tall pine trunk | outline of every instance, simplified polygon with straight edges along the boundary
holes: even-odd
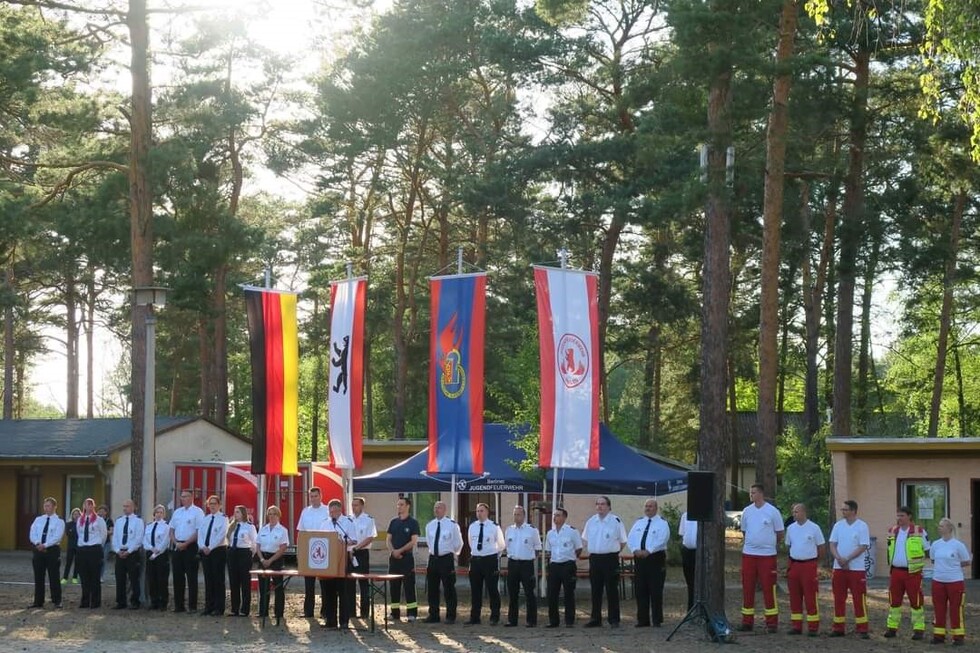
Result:
[[[792,83],[790,64],[792,60],[799,7],[797,0],[784,0],[779,21],[779,36],[776,54],[776,74],[773,85],[773,105],[769,116],[763,210],[763,242],[761,280],[759,350],[758,424],[759,428],[756,452],[756,480],[763,485],[770,496],[776,495],[776,444],[778,428],[776,412],[776,388],[778,373],[777,345],[779,322],[779,279],[781,234],[785,178],[786,138],[789,122],[789,99]]]
[[[955,198],[948,249],[943,281],[943,294],[940,317],[935,370],[928,428],[928,437],[938,437],[938,425],[943,391],[949,336],[954,298],[953,294],[956,282],[956,268],[962,219],[965,209],[967,196],[965,191],[960,190]],[[962,407],[959,420],[962,424],[964,418]]]

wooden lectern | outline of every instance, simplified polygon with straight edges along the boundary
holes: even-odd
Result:
[[[304,576],[335,577],[346,577],[346,566],[347,556],[344,544],[336,532],[318,531],[300,531],[298,535],[297,550],[298,572]]]

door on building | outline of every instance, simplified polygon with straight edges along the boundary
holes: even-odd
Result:
[[[41,493],[41,475],[19,475],[18,479],[17,488],[16,545],[18,549],[31,550],[30,537],[30,528],[35,518],[42,512]]]

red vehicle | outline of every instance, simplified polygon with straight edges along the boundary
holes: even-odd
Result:
[[[257,525],[259,512],[258,477],[250,473],[250,462],[176,462],[175,467],[173,507],[180,506],[179,495],[182,489],[192,489],[195,504],[204,509],[207,496],[216,495],[222,499],[225,513],[230,517],[235,505],[245,505],[252,522]],[[279,475],[266,475],[263,480],[266,488],[265,507],[276,504],[282,512],[281,523],[290,529],[290,542],[295,537],[296,527],[302,510],[307,504],[307,493],[310,487],[317,486],[321,488],[324,503],[336,498],[344,502],[342,472],[326,463],[316,462],[299,462],[299,475],[293,476]],[[261,512],[264,518],[264,507]]]

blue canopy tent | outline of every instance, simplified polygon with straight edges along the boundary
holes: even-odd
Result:
[[[659,496],[687,490],[687,471],[660,464],[638,453],[618,440],[604,424],[600,424],[600,470],[559,469],[558,486],[560,491],[567,494],[645,495]],[[525,457],[524,452],[514,446],[513,441],[528,433],[528,426],[517,427],[501,424],[484,424],[484,476],[456,475],[456,492],[541,492],[543,477],[528,478],[512,465]],[[377,473],[353,478],[355,493],[390,492],[437,492],[450,490],[451,473],[427,474],[428,447],[402,462]],[[552,470],[548,470],[549,487],[552,479]]]

